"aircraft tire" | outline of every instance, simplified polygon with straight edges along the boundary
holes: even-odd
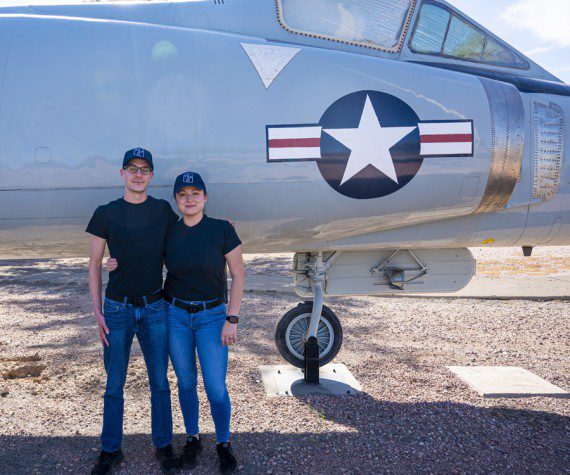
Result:
[[[289,311],[276,323],[275,340],[278,351],[285,360],[296,367],[304,368],[304,340],[302,340],[302,332],[308,328],[313,302],[302,302]],[[323,304],[317,335],[320,355],[319,366],[323,366],[331,361],[338,353],[342,345],[343,335],[340,321],[333,311]]]

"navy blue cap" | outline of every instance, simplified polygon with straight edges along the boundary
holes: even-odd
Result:
[[[175,194],[179,192],[182,188],[187,187],[194,187],[203,190],[207,195],[206,186],[203,180],[199,174],[195,172],[186,172],[181,174],[176,178],[173,193]]]
[[[152,154],[147,150],[143,148],[136,148],[129,150],[125,153],[123,161],[123,168],[128,164],[130,160],[135,159],[140,159],[146,161],[151,168],[154,169],[152,158]]]

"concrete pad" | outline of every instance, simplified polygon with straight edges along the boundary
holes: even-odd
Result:
[[[342,396],[350,395],[354,395],[362,391],[362,387],[352,375],[348,368],[343,364],[329,364],[320,368],[320,381],[318,385],[308,384],[304,382],[304,374],[302,370],[291,365],[281,365],[261,366],[259,367],[267,396],[301,396],[309,394],[318,394]]]
[[[570,397],[570,393],[554,385],[534,374],[520,367],[500,366],[450,366],[446,367],[455,374],[483,397],[496,398],[537,396],[560,397],[565,398]]]
[[[462,298],[494,299],[547,300],[566,300],[570,299],[570,285],[568,280],[570,276],[567,272],[556,275],[552,275],[538,276],[534,275],[523,277],[503,277],[496,279],[491,279],[476,275],[467,286],[455,293],[439,294],[432,294],[433,297]]]

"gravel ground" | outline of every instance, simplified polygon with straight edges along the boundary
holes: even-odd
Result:
[[[232,431],[241,473],[570,473],[570,408],[567,398],[482,399],[448,371],[446,365],[519,365],[563,388],[570,389],[569,352],[570,333],[568,301],[380,298],[330,298],[326,302],[342,320],[345,335],[344,346],[334,362],[344,363],[362,385],[365,393],[354,397],[311,396],[298,398],[265,398],[258,367],[263,364],[282,364],[272,340],[276,321],[297,302],[289,295],[255,293],[246,294],[238,345],[231,350],[228,384],[233,406]],[[88,473],[97,455],[102,409],[104,370],[85,280],[66,286],[52,281],[53,276],[62,272],[84,274],[86,262],[83,258],[27,261],[0,261],[0,374],[9,379],[0,379],[0,473]],[[159,473],[150,443],[149,397],[146,373],[140,349],[135,341],[126,385],[124,461],[117,472],[124,474]],[[474,249],[482,278],[567,272],[570,267],[570,248],[538,248],[530,260],[522,258],[520,250]],[[200,382],[201,424],[205,448],[195,473],[211,473],[217,469],[211,417],[203,388]],[[287,272],[291,255],[248,255],[248,274]],[[176,396],[175,374],[170,370],[176,446],[183,445],[183,424]]]

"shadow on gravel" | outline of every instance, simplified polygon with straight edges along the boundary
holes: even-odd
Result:
[[[544,412],[498,408],[482,408],[458,403],[399,403],[378,401],[366,395],[356,397],[336,398],[311,396],[303,399],[315,412],[315,417],[334,420],[354,429],[348,432],[306,433],[300,426],[295,433],[259,432],[241,432],[233,435],[232,440],[242,466],[241,473],[265,473],[269,470],[279,473],[386,473],[564,473],[570,465],[569,441],[570,418]],[[96,458],[99,442],[97,437],[85,436],[0,436],[0,473],[86,473]],[[158,473],[148,434],[125,435],[123,449],[127,455],[119,473]],[[198,467],[193,473],[211,473],[217,469],[213,434],[203,434],[205,449]],[[183,435],[175,435],[175,447],[183,445]]]
[[[374,470],[406,473],[427,471],[433,473],[564,473],[570,466],[570,417],[546,412],[513,409],[502,407],[486,408],[451,402],[399,403],[377,400],[366,394],[361,394],[355,397],[332,398],[324,396],[312,395],[301,399],[323,419],[333,421],[355,429],[360,440],[358,445],[367,447],[372,456]],[[340,447],[347,442],[335,435],[328,439],[333,447]]]
[[[76,262],[63,262],[57,259],[0,259],[0,272],[1,278],[8,278],[12,279],[16,278],[45,273],[53,274],[60,273],[64,273],[68,274],[73,273],[87,272],[87,264],[84,262],[80,263]]]
[[[70,357],[76,358],[78,350],[73,345],[83,342],[87,336],[93,334],[95,326],[92,314],[82,310],[87,298],[83,293],[75,300],[70,299],[67,291],[63,292],[51,289],[46,292],[51,296],[61,296],[61,299],[51,299],[46,301],[18,296],[14,298],[14,302],[23,313],[33,313],[37,315],[45,315],[46,321],[28,323],[22,322],[18,324],[20,330],[33,333],[38,332],[52,332],[53,341],[34,344],[28,344],[27,348],[38,349],[46,348],[67,350],[71,352]],[[70,334],[63,335],[58,332],[59,328],[71,329]],[[87,348],[83,348],[81,352],[87,352]],[[59,319],[55,316],[64,316]]]

